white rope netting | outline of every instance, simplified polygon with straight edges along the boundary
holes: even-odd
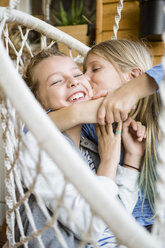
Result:
[[[16,8],[20,1],[21,0],[10,0],[9,3],[9,8],[13,9]]]
[[[4,159],[6,170],[6,200],[8,207],[6,218],[8,224],[7,229],[8,247],[50,247],[47,242],[52,241],[52,247],[74,247],[72,242],[73,236],[76,237],[76,247],[100,247],[102,244],[97,242],[101,238],[100,234],[104,232],[105,227],[110,227],[117,238],[118,244],[122,244],[131,247],[137,248],[141,247],[146,248],[163,248],[162,239],[157,239],[157,233],[154,237],[135,222],[133,218],[127,214],[123,208],[110,193],[109,188],[107,190],[92,173],[78,154],[72,148],[45,114],[41,107],[23,81],[17,72],[21,72],[28,61],[38,50],[55,45],[60,46],[59,42],[69,48],[69,55],[75,58],[83,57],[90,48],[86,46],[55,28],[50,25],[24,13],[10,9],[10,16],[6,14],[8,10],[4,8],[0,8],[0,31],[2,42],[0,42],[0,54],[1,58],[0,63],[0,88],[1,117],[3,134]],[[83,214],[79,210],[81,205],[77,205],[77,201],[83,204],[85,210]],[[28,128],[29,132],[25,135],[23,131],[24,124]],[[31,37],[34,33],[37,37],[33,43]],[[76,57],[70,52],[75,49],[77,53]],[[70,191],[72,194],[72,201],[65,200],[70,197]],[[14,63],[9,60],[7,53]]]
[[[164,154],[165,142],[165,131],[164,127],[165,119],[165,77],[160,87],[160,92],[162,104],[162,107],[159,119],[159,124],[161,131],[161,140],[158,148],[159,160],[157,167],[158,180],[157,181],[157,193],[156,210],[156,214],[155,223],[152,231],[155,236],[159,237],[163,244],[164,246],[165,244],[165,196],[164,192],[165,184],[165,176],[164,178],[165,172],[165,158]],[[162,63],[165,72],[165,54],[162,59]],[[162,37],[163,37],[163,41],[165,42],[165,32]],[[165,13],[165,9],[164,7],[164,11]]]
[[[91,245],[88,247],[98,247],[96,243],[102,230],[105,226],[103,222],[96,217],[100,216],[111,228],[120,241],[130,247],[154,247],[159,242],[150,236],[148,232],[138,225],[131,216],[127,215],[125,211],[109,193],[109,189],[102,188],[102,186],[79,157],[63,139],[62,135],[56,130],[54,125],[50,121],[24,84],[22,84],[11,63],[7,63],[7,57],[2,46],[0,48],[2,61],[0,67],[4,72],[10,65],[10,74],[5,74],[1,81],[1,85],[5,93],[1,98],[2,105],[1,108],[4,134],[3,136],[5,152],[5,163],[7,171],[6,177],[7,193],[7,202],[9,210],[7,212],[8,232],[7,230],[8,238],[11,247],[19,247],[21,243],[26,247],[32,243],[26,244],[29,242],[37,242],[31,247],[36,247],[36,243],[43,248],[44,230],[51,228],[53,230],[62,247],[66,247],[64,238],[59,229],[58,222],[61,218],[71,225],[70,227],[82,241],[81,247],[89,241]],[[85,198],[88,202],[85,209],[86,218],[84,223],[80,214],[78,206],[74,206],[74,202],[69,205],[65,201],[67,195],[70,191],[75,192],[75,199],[79,198],[78,190],[81,194],[80,198],[84,205]],[[38,220],[42,218],[37,216],[37,222],[34,214],[30,208],[31,201],[38,205],[33,208],[39,208],[43,217],[45,217],[45,222],[41,229],[37,226]],[[27,126],[35,136],[34,139],[30,134],[24,135],[22,131],[22,122],[25,122]],[[50,208],[53,201],[56,205],[56,209],[51,217],[47,207],[49,202]],[[24,233],[27,220],[30,224],[30,229],[26,237]],[[20,214],[25,209],[25,222],[20,218]],[[21,232],[21,239],[16,243],[16,235]],[[24,88],[24,92],[21,104],[19,97]],[[123,225],[123,232],[118,233],[118,227]],[[14,227],[17,222],[19,231]],[[11,101],[6,99],[6,93]],[[13,95],[13,88],[17,89]],[[77,188],[73,189],[72,183]],[[127,227],[127,221],[129,221],[129,227]],[[19,120],[22,115],[23,121]],[[36,201],[32,198],[34,194]],[[81,173],[81,180],[78,178]],[[19,113],[15,112],[15,108]],[[28,186],[28,191],[25,190]],[[14,107],[11,106],[11,102]]]
[[[121,14],[123,7],[123,0],[119,0],[119,3],[117,5],[117,12],[115,16],[115,22],[113,26],[113,34],[111,38],[112,39],[117,39],[117,33],[119,28],[119,24],[121,19]]]

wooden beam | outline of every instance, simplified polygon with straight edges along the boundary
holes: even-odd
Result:
[[[102,41],[102,29],[103,23],[102,25],[103,21],[103,7],[102,0],[97,0],[96,9],[96,44]]]

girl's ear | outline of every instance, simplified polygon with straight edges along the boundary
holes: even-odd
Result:
[[[131,79],[138,77],[139,76],[143,74],[141,73],[143,73],[141,69],[142,68],[136,67],[134,68],[129,71],[130,76],[130,80]]]
[[[125,73],[123,74],[125,75],[123,75],[126,82],[127,82],[133,79],[134,78],[138,77],[138,76],[142,75],[143,72],[142,71],[139,67],[135,67],[133,68],[127,72]]]

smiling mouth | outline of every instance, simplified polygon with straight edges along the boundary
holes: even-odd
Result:
[[[86,94],[83,92],[79,92],[75,94],[74,93],[71,97],[70,96],[68,100],[71,102],[74,102],[79,100],[83,100],[85,98]]]

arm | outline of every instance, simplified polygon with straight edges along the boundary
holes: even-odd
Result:
[[[97,133],[98,137],[98,149],[100,157],[100,162],[99,167],[96,175],[100,175],[108,177],[112,179],[113,180],[115,180],[116,176],[117,167],[120,159],[121,147],[121,136],[122,122],[118,123],[117,129],[116,129],[118,133],[114,133],[112,124],[106,124],[105,126],[101,126],[97,125],[96,128]]]
[[[101,161],[96,175],[99,175],[111,178],[113,180],[115,180],[119,190],[118,195],[120,200],[124,206],[128,213],[132,213],[138,198],[138,184],[139,172],[129,168],[125,168],[122,166],[118,165],[120,157],[121,147],[121,135],[122,123],[120,122],[116,128],[117,132],[113,132],[112,124],[107,124],[104,126],[98,126],[96,127],[98,138],[98,148],[100,156]],[[135,132],[138,136],[139,129],[131,119],[125,123],[124,126],[125,139],[128,139],[128,128],[131,123],[135,130]],[[139,161],[134,152],[127,158],[127,163],[131,163],[133,159],[135,160],[134,164],[138,165]],[[140,137],[145,135],[141,132],[142,133]],[[130,145],[132,145],[131,143],[130,141]],[[127,157],[127,152],[126,155]]]
[[[142,160],[145,150],[146,129],[145,126],[142,125],[141,122],[137,122],[130,118],[129,118],[123,123],[122,142],[124,147],[125,153],[123,164],[124,167],[132,168],[132,169],[140,171],[140,167],[142,162]],[[140,140],[138,137],[139,133],[141,133],[141,135]],[[133,167],[129,167],[129,165],[131,166]]]
[[[138,198],[138,194],[134,194],[136,192],[138,193],[138,181],[140,173],[139,169],[140,169],[142,161],[142,159],[145,149],[145,142],[146,132],[145,128],[140,122],[136,122],[130,118],[124,123],[123,122],[122,140],[125,151],[125,158],[124,156],[123,166],[119,166],[118,168],[116,180],[119,190],[119,194],[120,198],[124,204],[128,212],[132,212],[134,208]],[[131,165],[132,167],[128,166],[126,165]],[[140,140],[139,138],[140,135]]]
[[[64,131],[77,125],[81,123],[96,123],[97,121],[97,112],[99,107],[103,100],[103,98],[98,98],[100,99],[86,101],[68,106],[56,111],[50,112],[48,115],[60,130],[60,131]]]

